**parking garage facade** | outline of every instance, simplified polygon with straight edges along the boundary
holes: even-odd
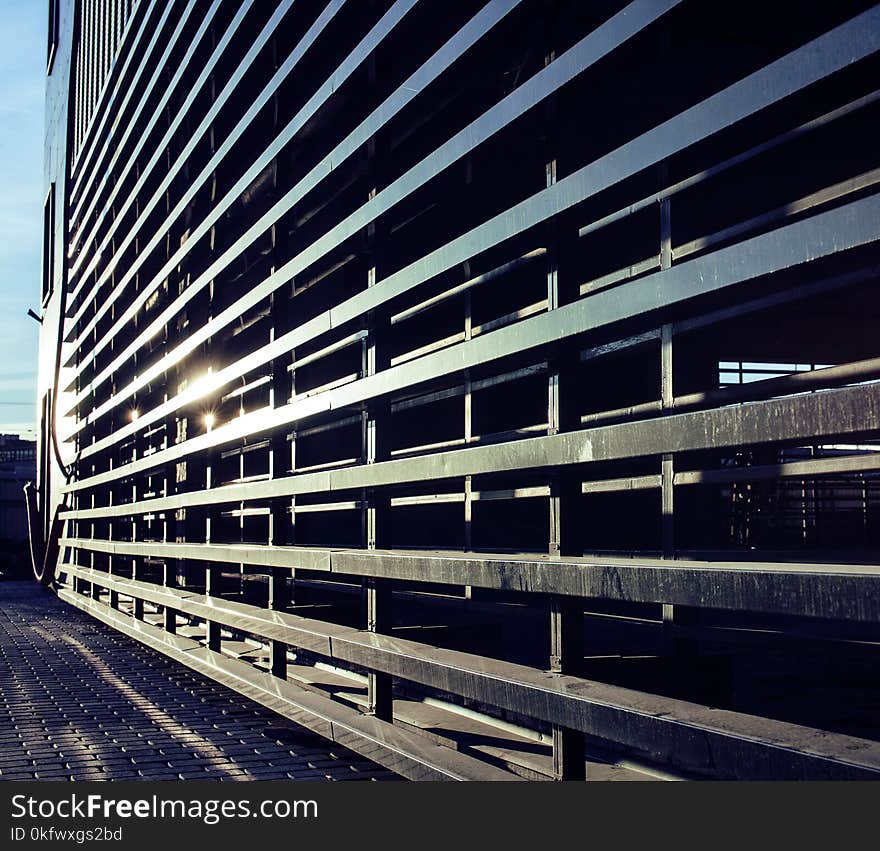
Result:
[[[45,242],[41,344],[40,536],[59,596],[100,620],[410,779],[848,779],[878,776],[877,641],[880,637],[880,421],[878,315],[880,9],[864,2],[713,5],[686,0],[433,2],[69,0],[50,4]]]

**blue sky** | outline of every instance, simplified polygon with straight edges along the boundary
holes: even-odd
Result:
[[[29,306],[39,312],[41,259],[43,138],[46,6],[45,0],[0,0],[0,171],[0,432],[25,432],[33,429],[35,418],[35,390],[37,355],[37,323],[25,315]]]

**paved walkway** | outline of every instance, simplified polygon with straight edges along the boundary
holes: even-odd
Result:
[[[67,605],[32,582],[0,582],[0,780],[208,780],[365,780],[394,779],[394,775],[357,755],[326,740],[120,634]]]

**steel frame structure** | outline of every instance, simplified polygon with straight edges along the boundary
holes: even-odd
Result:
[[[690,0],[617,2],[346,0],[69,0],[53,5],[47,101],[47,220],[40,374],[40,538],[59,596],[103,621],[405,776],[420,779],[582,779],[618,771],[643,776],[854,779],[878,776],[880,745],[871,720],[880,635],[880,419],[877,274],[880,209],[878,148],[880,8],[864,2],[716,8]],[[823,667],[821,701],[793,685],[789,705],[772,704],[772,676],[797,680],[805,658]],[[718,378],[726,363],[747,364],[763,380],[731,384]],[[848,710],[844,682],[863,694]]]

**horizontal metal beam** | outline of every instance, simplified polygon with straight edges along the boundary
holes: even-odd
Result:
[[[860,621],[880,621],[880,564],[800,564],[746,561],[704,562],[642,558],[586,557],[557,558],[500,554],[316,548],[260,545],[132,542],[67,537],[60,546],[108,554],[288,568],[346,575],[479,587],[491,589],[645,603],[671,603],[693,607],[738,610]]]
[[[659,473],[653,475],[633,476],[610,479],[584,481],[581,485],[581,492],[586,494],[646,490],[661,488],[662,477]]]
[[[334,327],[356,318],[471,257],[477,245],[483,250],[522,231],[740,119],[878,49],[878,38],[865,33],[864,28],[880,21],[880,11],[874,9],[858,17],[673,118],[478,227],[331,310],[327,319]],[[528,94],[526,90],[545,73],[557,75],[565,57],[561,57],[424,160],[371,201],[329,231],[323,237],[194,334],[199,342],[211,336],[222,324],[241,314],[333,247],[379,215],[389,205],[404,197],[423,181],[471,149],[499,108],[509,100],[511,109]],[[89,385],[88,392],[102,382],[168,318],[163,314],[130,346]],[[160,360],[160,372],[180,359],[172,354]],[[183,294],[184,300],[193,296],[197,288],[194,282]]]
[[[746,401],[754,401],[787,394],[841,386],[880,378],[880,358],[872,358],[803,372],[797,372],[709,391],[691,393],[673,398],[671,405],[664,406],[660,399],[640,403],[621,408],[589,413],[581,416],[581,424],[596,424],[624,418],[632,418],[665,410],[682,411],[700,407],[728,405]]]
[[[328,739],[336,742],[412,780],[519,780],[517,776],[474,758],[432,743],[423,736],[347,707],[329,698],[309,692],[291,683],[258,671],[248,663],[224,656],[190,640],[175,636],[149,624],[123,615],[104,604],[63,589],[59,593],[60,598],[87,612],[99,620],[194,670],[292,720]]]
[[[394,274],[351,299],[334,311],[335,325],[348,321],[401,295],[420,283],[470,258],[478,250],[485,250],[613,186],[643,170],[718,132],[880,49],[880,8],[873,8],[637,137]]]
[[[317,652],[528,716],[634,748],[648,757],[677,768],[723,778],[742,779],[744,765],[750,779],[875,779],[880,776],[880,743],[729,711],[717,710],[687,702],[561,674],[550,675],[534,668],[373,633],[358,631],[292,615],[181,592],[154,592],[143,583],[125,583],[87,569],[72,572],[88,581],[138,598],[149,593],[158,604],[173,606],[193,616],[212,619],[263,638],[283,641],[298,646],[304,642]]]
[[[139,46],[156,9],[160,6],[156,0],[149,0],[149,7],[144,13],[136,30],[132,24],[142,4],[141,0],[133,1],[120,42],[118,52],[124,59],[113,86],[105,90],[110,92],[106,103],[99,103],[95,115],[100,114],[100,120],[91,122],[80,143],[71,167],[72,199],[78,194],[83,172],[88,168],[88,162],[97,149],[97,140],[103,131],[117,97],[123,97],[116,113],[117,119],[123,115],[130,99],[136,90],[138,81],[146,66],[144,60],[152,50],[149,46],[144,53],[139,53]],[[166,4],[159,22],[153,27],[156,37],[173,6]],[[115,125],[109,133],[101,152],[101,158],[106,153]],[[134,68],[133,76],[128,80],[128,74]],[[97,172],[97,166],[92,171],[92,179]],[[133,62],[136,56],[140,61]],[[139,107],[144,105],[141,99]]]
[[[771,464],[721,469],[682,471],[674,474],[674,485],[720,484],[742,481],[763,481],[787,478],[808,479],[839,475],[851,476],[861,473],[880,473],[880,451],[873,451],[838,456]],[[853,487],[861,486],[859,480],[852,480]]]
[[[63,516],[68,519],[100,518],[235,501],[260,499],[451,478],[484,473],[581,464],[699,450],[781,442],[815,441],[830,437],[876,433],[880,423],[880,396],[876,385],[865,385],[745,404],[734,407],[705,410],[483,446],[470,447],[408,458],[289,476],[266,481],[224,486],[124,504],[66,511]],[[115,470],[70,484],[67,492],[75,492],[118,479]]]
[[[674,474],[673,481],[675,486],[694,485],[703,485],[774,480],[787,478],[806,479],[821,478],[825,476],[848,475],[880,472],[880,452],[865,451],[844,455],[772,464],[710,469],[681,471]],[[662,486],[662,476],[653,475],[584,481],[581,487],[582,493],[602,493],[657,489]],[[853,487],[859,487],[859,481],[853,480]]]
[[[69,298],[72,306],[88,284],[91,296],[95,296],[110,278],[131,242],[174,180],[183,164],[203,137],[245,72],[250,67],[294,0],[283,0],[252,44],[238,67],[208,110],[147,202],[136,208],[136,217],[125,238],[114,240],[115,234],[163,155],[194,102],[201,95],[204,84],[210,77],[244,18],[253,6],[253,0],[246,1],[226,28],[197,78],[187,87],[186,96],[159,142],[151,146],[153,153],[148,162],[140,168],[135,183],[126,192],[98,245],[91,252],[83,251],[74,259],[70,272],[71,276],[78,274],[80,280]],[[71,239],[72,247],[94,244],[100,225],[113,209],[116,196],[125,187],[129,172],[141,153],[186,67],[185,61],[167,85],[154,114],[139,136],[108,196],[104,201],[86,238],[78,231]],[[85,228],[95,207],[102,198],[101,191],[110,181],[105,177],[104,185],[90,194],[91,200],[82,221]],[[122,152],[128,135],[137,125],[132,122],[119,142],[106,174],[111,174],[116,160]],[[78,307],[68,311],[74,325],[82,319],[90,304],[90,299],[85,299]],[[108,246],[112,251],[112,257],[102,268],[96,280],[91,277]],[[190,45],[188,53],[194,52],[201,35],[201,29]],[[123,288],[127,283],[130,269],[119,282]],[[195,192],[199,186],[190,186],[185,196]],[[220,4],[215,3],[212,8],[212,16]],[[71,221],[79,221],[79,215],[75,213]],[[160,63],[157,74],[161,71],[164,63]],[[140,258],[133,266],[140,267]],[[83,269],[86,258],[90,258]]]
[[[794,372],[790,374],[707,392],[693,393],[675,397],[673,401],[673,409],[678,410],[685,410],[692,407],[714,404],[720,405],[762,399],[781,394],[806,391],[868,381],[880,377],[880,358],[871,358],[803,372]]]
[[[640,200],[579,228],[578,236],[583,237],[602,229],[635,213],[656,205],[664,200],[672,198],[683,191],[719,175],[760,155],[768,152],[788,142],[795,140],[812,131],[820,129],[863,108],[874,104],[880,97],[879,89],[855,100],[750,148]]]
[[[664,0],[660,4],[639,0],[611,19],[495,105],[376,195],[370,202],[359,208],[219,315],[189,334],[187,343],[170,352],[114,397],[116,405],[152,376],[179,362],[187,353],[256,304],[433,178],[619,45],[680,0]],[[246,246],[361,146],[454,60],[448,51],[465,49],[473,41],[455,38],[431,58],[302,179],[228,250],[191,284],[187,289],[102,371],[77,393],[78,402],[94,391],[147,340],[203,288]],[[487,8],[495,15],[505,8],[491,3]],[[100,406],[88,421],[105,410]],[[331,317],[326,311],[327,329]]]
[[[741,319],[761,311],[806,300],[874,280],[880,275],[880,264],[869,262],[855,269],[843,273],[829,274],[822,274],[818,279],[803,283],[799,282],[796,286],[744,301],[737,301],[726,306],[693,316],[683,318],[672,323],[674,335],[688,333],[736,319]]]
[[[172,79],[167,79],[168,60],[194,4],[186,4],[172,38],[166,41],[164,53],[158,60],[152,77],[137,101],[134,113],[121,123],[119,115],[111,130],[122,128],[121,136],[111,145],[112,133],[105,143],[98,162],[90,173],[77,166],[78,179],[89,173],[85,194],[77,201],[73,195],[71,223],[82,223],[71,236],[70,244],[73,251],[80,246],[94,245],[96,232],[104,218],[111,214],[114,200],[165,110],[170,99],[220,7],[220,2],[213,2],[200,22],[196,33],[190,36],[185,53],[176,64]],[[73,257],[69,274],[76,275],[87,258],[91,257],[80,282],[71,296],[71,301],[83,287],[111,240],[121,216],[134,201],[140,188],[164,151],[239,25],[253,4],[253,0],[245,0],[188,93],[146,167],[144,173],[126,199],[122,207],[111,220],[110,231],[93,252],[83,251]],[[107,185],[113,189],[92,223],[89,238],[83,240],[81,231],[87,224]],[[136,144],[123,160],[122,173],[115,182],[110,179],[132,133],[136,133]],[[145,105],[149,103],[158,82],[161,93],[146,123],[141,125],[140,117]],[[102,171],[100,161],[110,149],[114,154]],[[89,192],[94,180],[103,173],[104,178],[100,185]],[[110,273],[102,274],[95,287],[106,281]],[[137,89],[125,88],[127,100]],[[145,56],[139,67],[138,74],[147,65]],[[174,7],[167,4],[165,14]],[[161,35],[157,29],[154,39]],[[87,209],[82,213],[88,199]]]
[[[147,327],[153,329],[167,322],[247,247],[360,147],[493,25],[515,6],[518,0],[505,0],[488,6],[425,63],[299,181],[206,270],[200,274],[180,296]],[[211,213],[194,230],[190,240],[179,249],[114,323],[108,338],[127,324],[150,294],[158,288],[168,270],[173,268],[256,176],[306,124],[367,56],[385,37],[413,5],[416,0],[398,0],[360,44],[307,102],[225,196],[212,206]],[[145,330],[126,351],[140,348],[153,333]],[[315,250],[320,258],[329,248],[323,244],[302,253],[308,255]],[[120,361],[118,356],[100,375],[106,377]],[[90,353],[93,357],[107,343],[100,341]],[[238,317],[250,308],[241,306],[235,312]],[[372,211],[381,201],[365,205]],[[81,333],[75,345],[80,346],[85,336]],[[290,273],[277,286],[294,276]],[[98,386],[97,377],[90,385]],[[217,324],[220,317],[216,317],[211,324]],[[229,136],[230,146],[236,137]],[[201,174],[210,174],[209,168]]]
[[[357,405],[367,400],[520,353],[531,348],[549,346],[558,341],[644,314],[681,304],[689,300],[843,250],[880,239],[880,193],[711,254],[653,274],[608,293],[602,293],[527,319],[520,323],[425,356],[414,363],[402,364],[329,391],[270,410],[258,411],[239,418],[211,432],[100,475],[106,481],[254,433],[282,426],[336,408]],[[274,351],[284,339],[289,346],[292,337],[308,337],[324,324],[320,316],[306,324],[309,330],[297,329],[269,346]],[[74,487],[83,487],[97,476],[80,480]],[[125,428],[116,433],[122,438]]]
[[[102,318],[125,290],[153,248],[158,245],[170,226],[233,146],[235,142],[269,99],[274,90],[305,54],[345,1],[332,0],[291,52],[286,61],[236,124],[234,132],[227,137],[183,195],[165,221],[149,240],[143,240],[136,261],[129,266],[108,295],[81,329],[79,325],[88,302],[88,297],[74,315],[67,341],[72,342],[77,350]],[[284,130],[246,171],[220,201],[212,208],[212,212],[193,231],[187,243],[179,247],[147,285],[121,313],[125,323],[116,319],[110,332],[111,337],[139,310],[165,277],[228,207],[233,203],[280,149],[285,135]],[[300,127],[306,117],[305,110],[318,108],[313,96],[285,128]],[[137,222],[146,221],[146,215],[163,197],[161,192],[155,192],[143,213]],[[380,29],[386,18],[394,18],[404,4],[411,8],[413,0],[397,0],[397,6],[374,29]],[[138,234],[136,227],[122,240],[114,253],[116,257]],[[200,134],[189,141],[190,150],[200,141],[214,116],[200,124]],[[227,87],[230,92],[252,64],[240,63],[238,78],[235,83],[231,80]],[[332,87],[328,82],[318,92],[327,98]],[[167,188],[173,175],[172,170],[159,185]],[[102,349],[102,344],[96,343],[92,350],[92,356]],[[98,285],[107,279],[106,269],[98,279]],[[175,164],[180,167],[185,160],[179,157]],[[363,50],[362,45],[354,51],[358,56]]]
[[[779,207],[712,233],[672,247],[672,255],[678,261],[698,251],[703,251],[715,245],[728,242],[759,230],[765,230],[781,222],[845,197],[859,193],[880,183],[880,167],[826,187],[809,195],[790,201]]]

